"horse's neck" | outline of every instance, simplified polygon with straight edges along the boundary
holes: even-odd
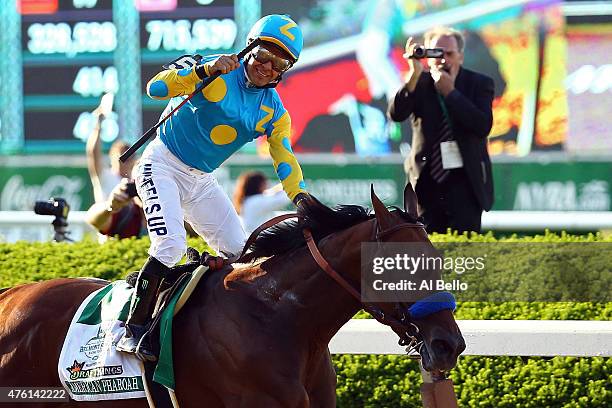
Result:
[[[278,302],[283,311],[282,316],[290,318],[293,323],[290,327],[295,327],[301,331],[300,336],[311,338],[315,335],[318,340],[327,344],[331,338],[360,308],[360,303],[319,267],[307,248],[302,248],[289,256],[271,260],[263,267],[270,271],[257,282],[258,286],[277,293]],[[349,240],[350,234],[343,231],[321,241],[319,249],[326,260],[344,278],[359,291],[360,275],[360,247],[352,236]]]

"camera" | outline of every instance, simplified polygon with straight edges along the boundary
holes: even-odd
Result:
[[[135,182],[133,179],[126,184],[126,194],[130,197],[135,197],[138,195],[137,192]]]
[[[410,58],[418,59],[429,58],[442,58],[444,55],[444,48],[426,48],[422,46],[418,46],[414,48],[412,55],[411,54]]]
[[[67,218],[70,208],[67,202],[62,198],[51,198],[47,201],[35,201],[34,211],[36,214],[43,215],[51,215],[60,218]]]
[[[34,213],[41,215],[50,215],[55,217],[52,223],[55,232],[53,240],[57,242],[68,241],[73,241],[66,235],[70,234],[67,230],[68,224],[67,219],[70,208],[65,199],[61,198],[52,198],[47,201],[36,201],[34,207]]]

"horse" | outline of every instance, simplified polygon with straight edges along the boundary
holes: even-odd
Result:
[[[299,220],[286,221],[268,229],[252,242],[246,241],[250,250],[243,258],[247,265],[207,273],[174,321],[173,343],[177,400],[181,407],[297,407],[334,407],[336,402],[336,377],[328,346],[335,333],[362,308],[369,310],[383,323],[391,325],[401,338],[421,340],[420,353],[424,367],[429,370],[448,370],[455,366],[458,356],[465,348],[465,343],[453,316],[452,310],[443,309],[420,318],[411,317],[404,303],[363,304],[355,295],[360,289],[360,242],[417,242],[432,246],[424,229],[416,218],[416,198],[411,188],[406,188],[404,209],[385,207],[372,190],[373,215],[368,209],[353,205],[336,206],[333,210],[312,198],[298,209]],[[74,313],[86,296],[104,285],[99,282],[76,279],[57,279],[17,286],[0,294],[0,387],[24,387],[61,386],[57,374],[57,364],[64,337]],[[58,407],[147,407],[147,399],[128,399],[112,401],[59,403]]]

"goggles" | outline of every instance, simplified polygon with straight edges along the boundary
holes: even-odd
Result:
[[[282,73],[289,69],[292,65],[292,61],[279,57],[267,49],[261,46],[257,46],[257,47],[253,49],[252,54],[255,60],[262,64],[269,62],[271,62],[273,70],[279,73]]]

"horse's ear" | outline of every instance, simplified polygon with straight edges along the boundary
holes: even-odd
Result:
[[[418,219],[417,204],[417,198],[415,193],[410,182],[408,182],[404,190],[404,210],[414,219]]]
[[[377,196],[374,191],[373,185],[371,185],[371,199],[372,203],[375,213],[376,218],[380,226],[381,230],[385,230],[389,228],[394,225],[393,216],[382,202]]]

